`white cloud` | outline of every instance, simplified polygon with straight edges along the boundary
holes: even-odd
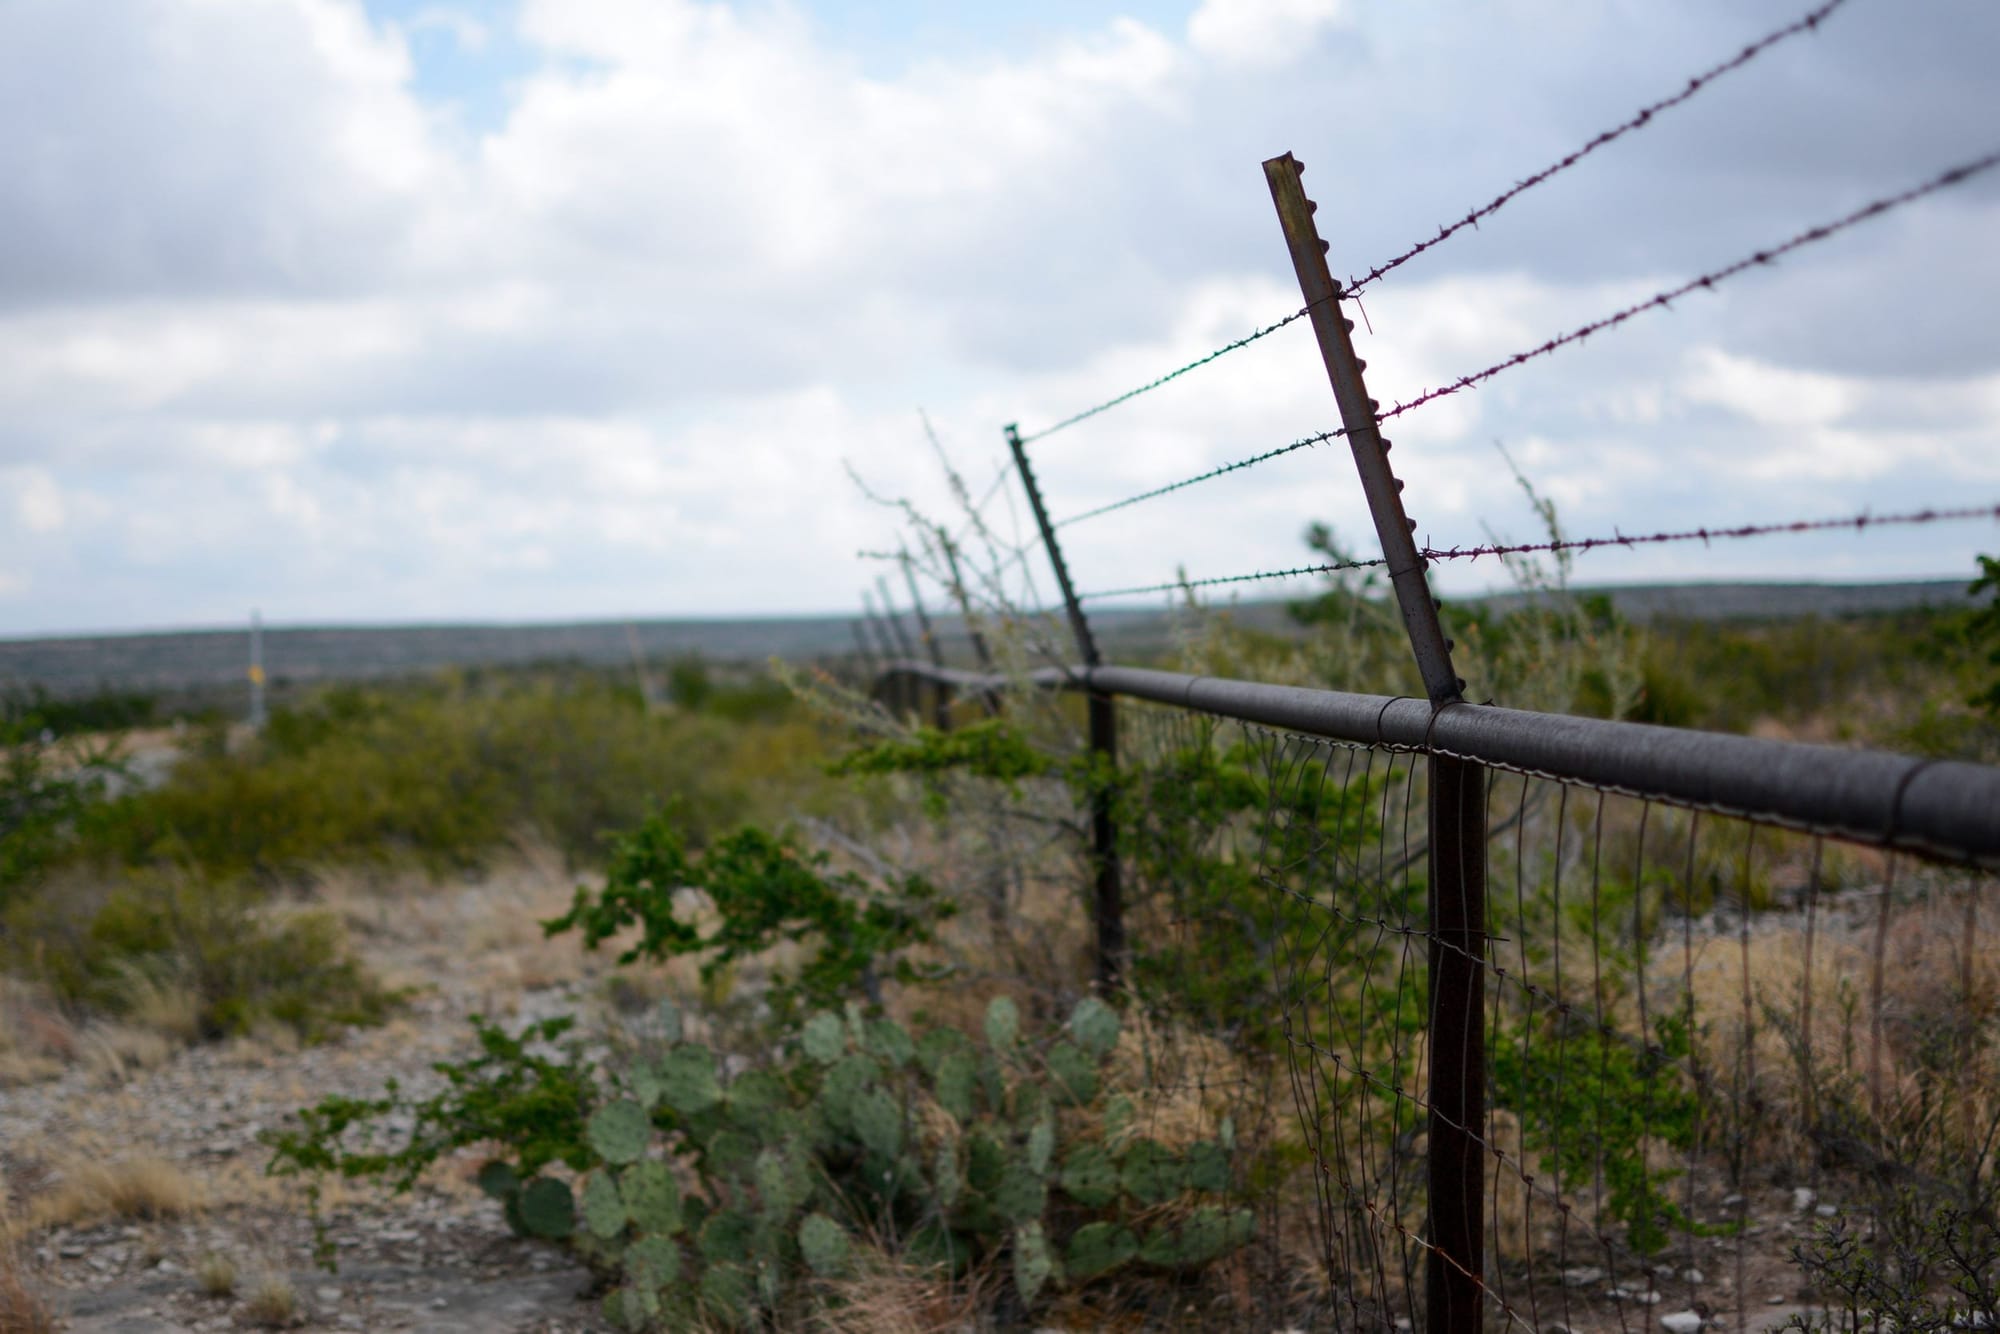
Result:
[[[1199,53],[1229,64],[1247,66],[1272,66],[1286,64],[1301,57],[1321,30],[1347,20],[1350,7],[1346,0],[1204,0],[1187,22],[1188,43]]]
[[[6,469],[7,490],[11,491],[17,518],[31,534],[51,534],[64,527],[69,515],[61,487],[48,470],[35,467]]]
[[[467,10],[442,5],[428,7],[419,11],[406,22],[405,27],[408,32],[439,31],[447,34],[460,49],[469,53],[479,53],[487,47],[491,35],[489,27]]]

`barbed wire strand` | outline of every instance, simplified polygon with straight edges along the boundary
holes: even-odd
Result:
[[[1617,325],[1651,309],[1670,307],[1672,302],[1699,290],[1708,290],[1751,269],[1768,265],[1787,254],[1971,178],[2000,165],[2000,150],[1950,169],[1921,184],[1874,201],[1831,222],[1815,226],[1780,243],[1587,324],[1446,385],[1437,386],[1377,414],[1379,425],[1425,404],[1478,385],[1508,370]],[[1346,434],[1338,428],[1212,469],[1206,472],[1074,515],[1055,525],[1060,528],[1146,501]]]
[[[1229,353],[1247,346],[1305,317],[1312,307],[1306,306],[1278,320],[1150,381],[1021,438],[1023,445],[1031,444],[1162,386]]]
[[[1423,545],[1417,552],[1425,562],[1558,551],[1587,551],[1608,547],[1628,547],[1699,540],[1706,544],[1719,540],[1743,539],[1769,535],[1852,529],[1859,532],[1872,527],[1903,526],[1990,518],[2000,522],[2000,503],[1962,507],[1931,507],[1919,510],[1886,514],[1864,513],[1843,517],[1683,529],[1628,536],[1615,530],[1613,536],[1555,540],[1548,542],[1441,548]],[[1080,601],[1288,578],[1386,566],[1384,557],[1189,580],[1179,579],[1151,585],[1082,593]]]
[[[1691,99],[1709,84],[1750,63],[1768,49],[1792,37],[1814,30],[1848,0],[1827,0],[1798,19],[1749,44],[1730,59],[1690,78],[1677,93],[1644,106],[1621,124],[1600,133],[1574,151],[1520,181],[1483,206],[1470,211],[1463,217],[1438,229],[1436,236],[1420,241],[1356,279],[1350,279],[1344,295],[1353,296],[1372,283],[1469,226],[1476,226],[1519,196],[1570,168],[1597,150],[1649,124],[1654,117]]]
[[[1708,290],[1748,270],[1768,265],[1787,254],[1967,180],[2000,165],[2000,149],[1945,171],[1921,184],[1874,201],[1831,222],[1814,226],[1772,247],[1705,274],[1512,356],[1483,370],[1429,390],[1377,414],[1377,422],[1385,422],[1425,404],[1479,385],[1507,370],[1618,325],[1648,310],[1668,307],[1675,300],[1699,290]]]
[[[1344,427],[1305,437],[1274,449],[1216,468],[1204,473],[1132,496],[1066,518],[1053,525],[1057,530],[1120,509],[1300,450],[1344,436]]]
[[[1518,196],[1560,174],[1599,149],[1650,123],[1654,117],[1689,100],[1711,83],[1753,61],[1766,50],[1790,38],[1814,30],[1848,0],[1827,0],[1800,18],[1744,47],[1733,58],[1691,77],[1679,91],[1643,107],[1622,123],[1598,134],[1578,148],[1522,180],[1486,204],[1438,230],[1437,235],[1417,242],[1357,279],[1351,279],[1342,295],[1351,296],[1465,228],[1493,215]],[[1169,383],[1190,372],[1257,341],[1310,314],[1309,305],[1152,380],[1063,419],[1043,429],[1022,436],[1023,445],[1039,441]]]

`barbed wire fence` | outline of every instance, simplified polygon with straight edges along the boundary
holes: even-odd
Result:
[[[1293,157],[1263,164],[1301,289],[1300,308],[1169,371],[1030,432],[1005,428],[1015,459],[976,500],[953,474],[966,522],[905,562],[948,589],[966,619],[1007,604],[1007,575],[1047,555],[1082,662],[1041,641],[1042,669],[1013,682],[1086,696],[1092,772],[1117,778],[1092,790],[1088,847],[1098,984],[1172,997],[1178,1030],[1163,1038],[1145,1134],[1219,1137],[1245,1126],[1302,1151],[1305,1205],[1233,1177],[1231,1197],[1262,1211],[1242,1317],[1311,1317],[1337,1329],[1746,1331],[1758,1328],[1974,1328],[2000,1325],[2000,917],[2000,769],[1468,706],[1426,574],[1435,563],[2000,520],[2000,500],[1512,542],[1417,542],[1382,425],[1993,171],[2000,151],[1985,153],[1385,408],[1368,395],[1344,305],[1387,276],[1792,39],[1815,32],[1846,2],[1828,0],[1345,283],[1334,279]],[[1427,699],[1384,698],[1106,667],[1098,656],[1084,603],[1360,571],[1387,577]],[[1052,521],[1025,451],[1301,322],[1312,328],[1342,417],[1339,425]],[[1088,521],[1341,440],[1353,454],[1382,555],[1100,589],[1075,589],[1056,535]],[[1002,682],[983,646],[977,674],[902,655],[877,673],[878,696],[949,725],[951,698],[995,699]],[[985,512],[1018,484],[1042,537],[999,538]],[[993,555],[969,580],[957,545],[977,535]],[[1906,1261],[1927,1235],[1926,1271],[1911,1279]],[[1302,1254],[1315,1281],[1298,1293]]]

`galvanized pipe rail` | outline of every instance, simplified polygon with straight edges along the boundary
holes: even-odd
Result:
[[[1121,666],[1078,666],[1032,672],[1026,681],[1040,688],[1103,692],[1338,741],[1460,757],[1492,766],[1971,864],[2000,870],[2000,767],[1469,704],[1451,704],[1434,713],[1427,700],[1310,689]],[[937,668],[917,660],[890,663],[884,676],[914,676],[963,694],[1007,689],[1009,677]]]

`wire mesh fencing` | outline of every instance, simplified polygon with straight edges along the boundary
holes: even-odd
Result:
[[[1326,1329],[1437,1329],[1427,1271],[1441,1262],[1481,1290],[1487,1328],[1595,1330],[1814,1327],[1975,1327],[1994,1318],[1994,1156],[2000,1124],[2000,968],[1991,945],[2000,908],[1990,876],[1834,837],[1529,774],[1485,769],[1485,927],[1472,1054],[1445,1050],[1435,975],[1457,946],[1434,929],[1430,754],[1329,740],[1175,711],[1126,706],[1135,818],[1128,869],[1137,893],[1134,980],[1226,1043],[1236,1093],[1218,1102],[1267,1129],[1269,1153],[1302,1155],[1307,1170],[1265,1200],[1264,1253]],[[1456,1058],[1476,1062],[1486,1110],[1464,1133],[1481,1159],[1476,1250],[1443,1254],[1433,1211],[1442,1163],[1436,1082]]]

